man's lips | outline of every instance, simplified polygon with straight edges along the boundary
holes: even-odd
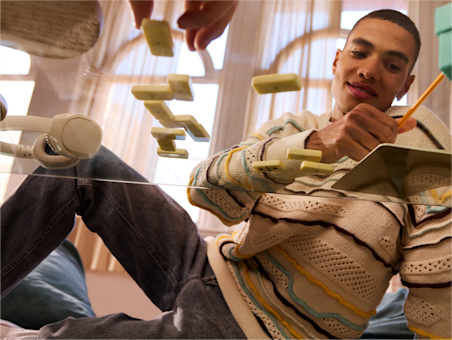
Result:
[[[360,83],[347,83],[349,89],[353,96],[354,96],[359,99],[368,99],[376,97],[377,95],[374,90],[370,87]]]

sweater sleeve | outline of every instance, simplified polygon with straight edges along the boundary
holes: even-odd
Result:
[[[422,193],[428,202],[450,203],[447,206],[423,205],[408,205],[407,222],[402,234],[402,241],[403,261],[400,268],[402,283],[409,288],[409,293],[405,301],[404,310],[408,323],[409,328],[416,333],[418,338],[436,339],[452,337],[451,328],[451,241],[452,235],[450,197],[450,185]],[[428,109],[422,107],[414,115],[418,123],[417,129],[402,137],[419,147],[451,150],[451,138],[450,133],[442,122]]]
[[[209,211],[218,217],[226,225],[235,225],[249,218],[252,209],[261,195],[267,192],[275,192],[283,188],[302,175],[300,169],[301,161],[287,159],[287,148],[304,148],[305,142],[312,132],[317,130],[319,117],[306,111],[296,115],[287,113],[277,119],[267,122],[251,135],[246,137],[241,143],[227,150],[219,152],[197,166],[192,172],[188,192],[188,198],[191,204]],[[286,170],[279,172],[259,172],[253,169],[253,161],[281,160],[284,164]]]

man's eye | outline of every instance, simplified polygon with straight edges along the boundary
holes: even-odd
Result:
[[[352,51],[353,54],[358,57],[366,57],[366,54],[364,52],[358,51]]]
[[[399,71],[400,69],[401,68],[396,65],[392,64],[388,64],[388,66],[391,70],[395,71]]]

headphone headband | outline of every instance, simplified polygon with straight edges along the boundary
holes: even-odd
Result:
[[[51,119],[47,118],[31,116],[7,116],[4,120],[0,122],[0,131],[31,131],[44,133],[35,140],[34,146],[24,145],[17,145],[1,142],[0,147],[0,154],[23,158],[31,158],[36,160],[43,166],[50,169],[64,169],[75,165],[82,159],[86,159],[95,155],[100,148],[102,137],[102,131],[99,125],[93,120],[87,116],[75,114],[62,114]],[[49,155],[45,152],[45,148],[46,142],[58,156]]]

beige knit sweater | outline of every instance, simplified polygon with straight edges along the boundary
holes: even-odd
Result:
[[[421,338],[451,338],[451,226],[450,187],[433,190],[413,201],[437,200],[450,206],[401,204],[389,202],[347,199],[341,197],[358,195],[331,189],[332,185],[357,163],[346,157],[334,164],[335,172],[328,176],[303,176],[299,169],[300,161],[286,159],[286,150],[291,147],[303,148],[306,138],[314,131],[323,129],[330,124],[331,111],[319,116],[306,111],[295,115],[287,113],[278,119],[266,123],[254,134],[248,137],[238,146],[214,155],[193,170],[191,185],[213,189],[189,188],[188,193],[191,203],[215,214],[228,226],[247,221],[241,230],[230,235],[222,234],[208,240],[208,257],[226,301],[234,316],[248,338],[360,338],[384,294],[393,275],[400,272],[403,283],[410,289],[404,307],[409,327]],[[397,137],[396,144],[433,149],[451,149],[451,136],[447,129],[431,111],[421,106],[413,116],[418,122],[417,128]],[[285,172],[260,173],[253,170],[252,161],[279,159],[285,163]],[[407,111],[408,107],[391,107],[386,113],[398,118]],[[279,194],[300,192],[305,195]]]

